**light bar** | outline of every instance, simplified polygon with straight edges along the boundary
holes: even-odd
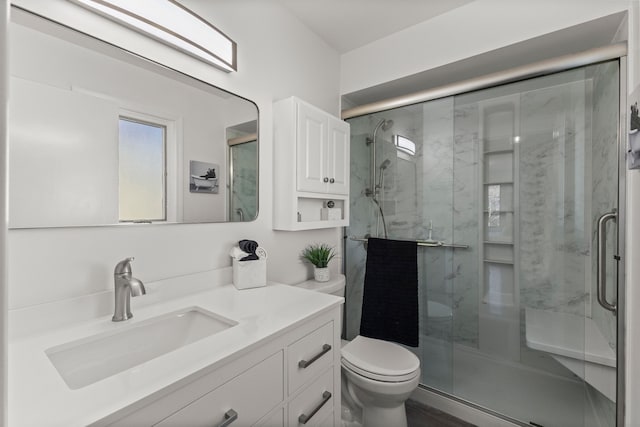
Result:
[[[398,150],[400,150],[411,155],[415,155],[416,151],[416,144],[412,141],[404,136],[398,135],[394,135],[394,143]]]
[[[212,25],[190,10],[175,0],[68,0],[166,44],[192,56],[228,72],[237,70],[236,55],[237,48],[236,43]]]

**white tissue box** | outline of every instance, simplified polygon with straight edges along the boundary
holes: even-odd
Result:
[[[321,219],[324,220],[334,221],[343,219],[342,218],[342,209],[340,208],[322,208],[321,211]]]
[[[258,287],[262,287],[266,285],[266,259],[262,259],[247,261],[241,261],[233,259],[232,265],[233,271],[233,284],[238,290]]]

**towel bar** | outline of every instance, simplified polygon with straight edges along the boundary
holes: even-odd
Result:
[[[468,249],[470,245],[457,244],[451,243],[447,243],[440,241],[434,241],[416,240],[417,246],[430,247],[440,247],[458,249]],[[349,238],[354,241],[367,242],[369,238],[362,237],[358,237],[350,236]]]

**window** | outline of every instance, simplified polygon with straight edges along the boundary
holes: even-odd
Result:
[[[167,221],[166,154],[166,139],[167,129],[165,125],[153,123],[122,116],[119,119],[119,222],[138,222]]]

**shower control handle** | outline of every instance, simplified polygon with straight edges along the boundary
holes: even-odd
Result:
[[[607,238],[606,231],[606,225],[609,220],[617,221],[617,213],[615,210],[604,214],[598,219],[597,226],[597,256],[596,254],[597,262],[597,297],[598,301],[602,307],[616,314],[617,310],[617,306],[607,301],[606,265],[607,261],[606,256],[606,242]]]
[[[324,183],[326,183],[330,180],[329,179],[328,177],[324,177],[323,180]]]
[[[328,181],[332,184],[336,181],[334,180],[336,179],[332,178]]]

